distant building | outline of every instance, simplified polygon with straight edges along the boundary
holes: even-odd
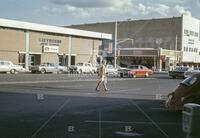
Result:
[[[75,29],[59,27],[32,23],[10,20],[4,19],[0,19],[0,60],[9,60],[16,64],[22,65],[28,69],[29,69],[29,66],[36,65],[46,62],[56,63],[67,66],[73,65],[79,62],[90,62],[95,64],[99,55],[99,50],[102,46],[104,40],[111,40],[113,35],[109,34],[89,31],[84,31],[79,29]]]
[[[121,21],[117,22],[117,38],[118,42],[117,49],[117,60],[118,64],[123,65],[138,64],[142,64],[154,69],[161,70],[171,70],[177,66],[183,65],[188,66],[200,66],[200,20],[195,18],[183,15],[184,16],[178,17],[167,18],[144,20],[135,20]],[[114,41],[115,35],[115,26],[116,22],[106,22],[102,23],[87,24],[77,25],[73,25],[68,27],[86,30],[91,31],[95,31],[107,33],[111,33]],[[110,57],[114,58],[113,52]]]

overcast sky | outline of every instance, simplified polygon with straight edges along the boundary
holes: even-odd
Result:
[[[0,0],[0,18],[11,19],[31,22],[43,24],[54,25],[60,26],[63,25],[67,25],[78,24],[100,22],[104,22],[111,21],[133,19],[131,20],[142,19],[147,19],[156,18],[177,16],[181,16],[181,14],[185,14],[200,19],[200,0]]]

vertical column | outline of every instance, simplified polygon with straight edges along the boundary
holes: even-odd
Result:
[[[28,70],[29,70],[29,47],[30,47],[29,43],[29,39],[30,35],[29,36],[29,31],[24,32],[27,33],[25,34],[26,36],[25,40],[26,38],[25,43],[25,52],[26,50],[25,59],[25,69]]]
[[[71,44],[72,40],[71,36],[69,36],[68,45],[68,66],[71,66],[71,52],[72,42]]]
[[[95,43],[93,39],[92,41],[92,64],[96,63],[96,60],[94,58],[95,44]]]
[[[117,39],[118,35],[117,37],[118,30],[117,26],[118,28],[118,24],[116,20],[115,25],[115,36],[114,49],[114,67],[116,68],[117,57],[116,53],[117,54],[116,52],[117,48]]]
[[[153,71],[156,71],[156,56],[152,57],[154,58],[154,64]]]

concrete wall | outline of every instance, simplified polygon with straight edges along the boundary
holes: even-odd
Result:
[[[94,62],[95,59],[98,54],[98,52],[99,46],[103,45],[101,40],[97,40],[81,38],[72,38],[72,54],[76,54],[76,63],[83,62]]]
[[[18,64],[18,55],[19,51],[25,51],[25,35],[24,31],[18,30],[12,30],[4,28],[0,28],[0,59],[3,60],[9,60],[16,64]]]
[[[58,47],[59,47],[59,53],[68,53],[68,37],[64,36],[50,35],[45,33],[31,32],[30,33],[30,51],[35,52],[42,52],[42,47],[44,45],[39,42],[40,37],[41,38],[48,39],[57,40],[61,40],[61,42]]]
[[[183,38],[182,45],[183,45],[182,50],[183,52],[182,61],[186,63],[200,63],[200,20],[191,17],[185,16],[183,16],[183,27],[182,34]],[[195,52],[194,49],[194,48],[199,50]],[[184,32],[187,30],[189,32]],[[189,49],[193,49],[193,50],[189,50]],[[195,32],[196,34],[196,35],[194,34]],[[187,48],[187,50],[184,49]]]
[[[144,20],[136,20],[124,21],[118,22],[118,40],[123,40],[129,38],[133,39],[133,46],[131,41],[126,41],[122,43],[119,43],[120,47],[124,47],[143,48],[156,48],[160,47],[164,49],[174,50],[176,48],[175,46],[176,34],[178,37],[178,43],[177,49],[181,51],[181,41],[182,21],[182,17],[175,17],[171,18],[156,19]],[[115,22],[110,22],[106,23],[86,24],[81,25],[77,25],[69,26],[69,27],[86,30],[93,31],[100,31],[106,33],[111,33],[114,40],[115,34]],[[156,43],[156,39],[161,39],[161,43],[160,44]]]

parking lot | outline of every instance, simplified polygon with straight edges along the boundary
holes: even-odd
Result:
[[[108,86],[110,90],[106,93],[102,91],[96,92],[95,88],[97,81],[97,75],[82,74],[84,75],[75,74],[0,74],[0,131],[1,137],[10,138],[47,138],[116,138],[135,137],[148,138],[152,137],[157,138],[182,138],[186,136],[182,131],[182,124],[181,120],[182,116],[181,112],[166,109],[163,104],[164,99],[168,93],[174,90],[181,80],[181,79],[170,79],[167,74],[155,74],[148,78],[125,78],[109,77],[108,82]]]

